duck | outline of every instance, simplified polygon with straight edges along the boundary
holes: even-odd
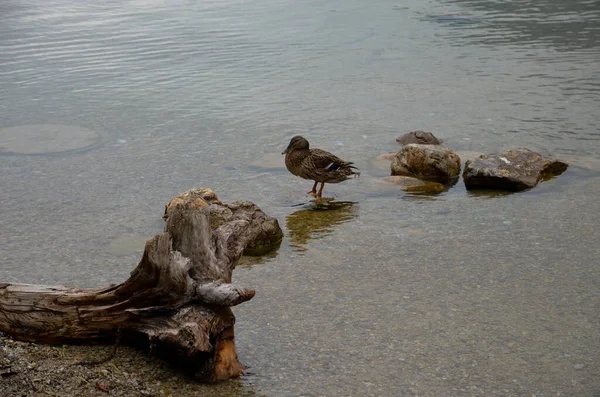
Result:
[[[311,190],[306,193],[321,200],[325,183],[339,183],[359,176],[358,168],[353,166],[353,162],[348,162],[341,159],[333,154],[321,149],[311,149],[308,140],[303,137],[298,135],[293,137],[287,147],[282,153],[285,157],[285,164],[289,172],[304,179],[313,180],[314,184]],[[322,184],[317,192],[317,183]]]

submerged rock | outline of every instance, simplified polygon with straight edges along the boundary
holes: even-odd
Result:
[[[526,148],[518,148],[491,155],[482,155],[477,159],[467,161],[463,174],[463,179],[467,189],[474,189],[479,188],[518,191],[534,187],[542,180],[559,175],[567,169],[568,165],[563,162],[545,157]]]
[[[438,193],[442,192],[446,188],[443,184],[431,181],[424,181],[413,177],[405,176],[390,176],[383,179],[386,181],[399,185],[403,190],[411,192]]]
[[[409,144],[399,151],[393,159],[391,166],[391,171],[392,175],[410,176],[419,178],[439,180],[446,180],[456,178],[460,175],[460,158],[455,152],[448,148],[437,145],[431,145]]]
[[[413,144],[421,144],[438,145],[442,142],[437,138],[430,132],[428,132],[417,130],[419,131],[413,131],[402,135],[395,140],[403,145]]]
[[[74,125],[42,124],[37,124],[33,125],[23,125],[12,127],[0,128],[0,154],[40,155],[76,152],[80,152],[92,149],[98,146],[101,142],[101,135],[96,132],[80,126]]]

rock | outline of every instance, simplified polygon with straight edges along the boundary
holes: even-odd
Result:
[[[580,173],[584,171],[600,171],[600,159],[589,156],[572,155],[570,156],[561,156],[563,161],[573,165],[573,166],[577,166],[583,170],[573,170]]]
[[[467,161],[463,173],[463,179],[467,189],[474,189],[479,188],[518,191],[531,188],[537,185],[540,180],[547,179],[553,176],[559,175],[567,169],[568,165],[563,162],[545,157],[526,148],[517,148],[497,154],[483,155],[476,159]]]
[[[430,145],[410,144],[403,147],[392,160],[391,169],[392,175],[410,176],[419,178],[439,180],[442,181],[457,178],[460,173],[460,157],[450,149],[439,145]]]
[[[442,192],[446,188],[443,184],[435,182],[429,181],[424,181],[416,178],[405,176],[390,176],[383,179],[386,181],[399,185],[403,190],[413,192],[417,192],[438,193]]]
[[[251,230],[252,235],[244,251],[244,255],[259,256],[278,248],[283,238],[283,232],[276,219],[267,215],[256,205],[249,201],[237,201],[230,204],[226,204],[220,201],[217,196],[211,189],[205,188],[195,188],[181,194],[169,201],[165,208],[165,213],[163,217],[166,220],[174,213],[179,210],[201,208],[209,207],[210,217],[210,228],[215,229],[232,219],[255,220],[260,226]]]
[[[413,144],[421,144],[438,145],[442,142],[434,136],[431,132],[427,132],[418,130],[419,131],[413,131],[400,136],[395,140],[403,145]]]

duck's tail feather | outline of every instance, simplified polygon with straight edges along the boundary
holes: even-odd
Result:
[[[355,171],[351,171],[351,172],[347,177],[347,179],[351,179],[360,177],[360,172]],[[350,167],[356,169],[358,169],[355,167]]]

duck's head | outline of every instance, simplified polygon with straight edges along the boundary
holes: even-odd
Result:
[[[282,153],[282,155],[293,151],[294,150],[305,150],[309,149],[309,143],[306,139],[301,136],[294,136],[291,140],[288,146]]]

